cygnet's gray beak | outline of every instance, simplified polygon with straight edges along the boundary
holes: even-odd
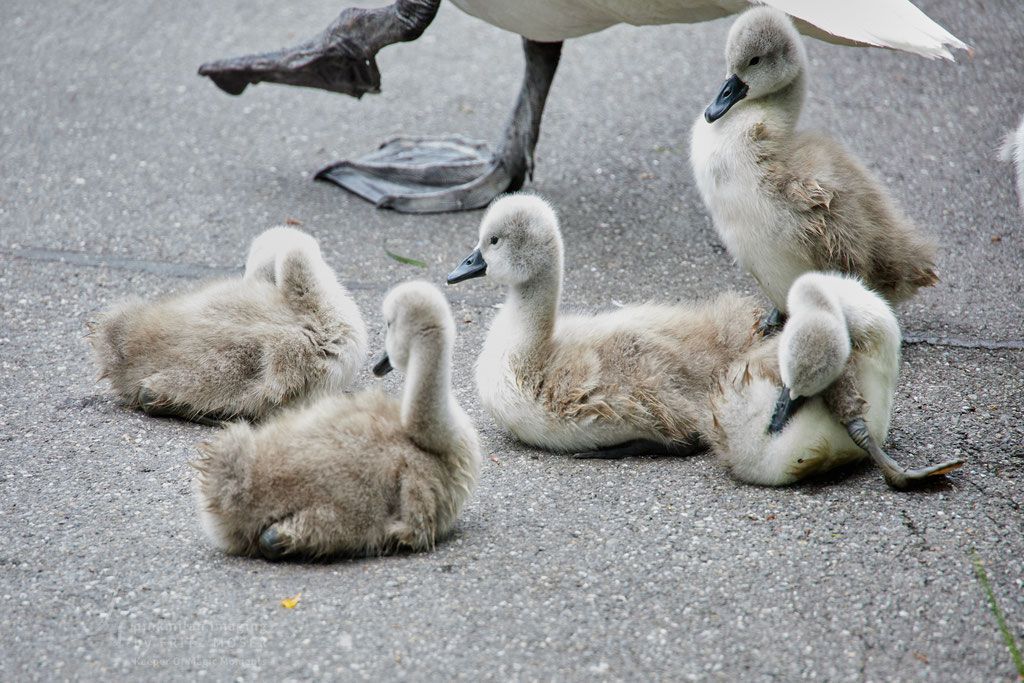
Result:
[[[487,264],[482,255],[479,249],[472,252],[462,263],[447,276],[447,284],[451,285],[466,280],[486,275]]]
[[[724,84],[721,89],[716,98],[706,110],[704,115],[707,122],[712,123],[726,114],[730,108],[745,97],[748,91],[748,86],[734,73]]]
[[[778,397],[771,421],[767,429],[768,435],[773,435],[781,432],[793,415],[803,406],[807,398],[802,396],[794,398],[791,395],[789,387],[783,386]]]
[[[390,362],[390,358],[385,351],[377,361],[373,367],[373,374],[377,377],[383,377],[392,371],[393,367]]]

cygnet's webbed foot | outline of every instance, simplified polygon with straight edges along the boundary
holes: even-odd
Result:
[[[274,526],[269,526],[261,535],[258,541],[257,547],[262,557],[270,561],[275,561],[279,560],[286,555],[288,551],[289,541],[288,537],[277,530]]]
[[[380,91],[380,74],[374,56],[382,48],[393,43],[415,40],[432,21],[441,0],[399,0],[390,6],[368,10],[353,8],[345,9],[330,26],[314,38],[294,47],[208,62],[200,67],[199,74],[210,77],[218,87],[232,95],[240,95],[249,84],[268,82],[315,88],[346,94],[359,98],[367,92],[376,93]]]
[[[187,406],[169,403],[166,399],[156,394],[144,386],[139,392],[137,400],[139,408],[147,415],[151,417],[168,417],[186,420],[207,426],[219,427],[231,418],[214,413],[202,414]]]
[[[786,314],[781,313],[777,307],[774,307],[762,317],[758,324],[757,331],[760,336],[767,337],[779,333],[783,328],[787,318]]]
[[[775,434],[782,431],[792,416],[803,406],[807,398],[802,396],[792,399],[789,387],[783,386],[777,399],[771,421],[767,429],[767,434]]]
[[[689,456],[704,448],[695,434],[690,441],[679,443],[668,444],[651,440],[641,439],[614,446],[605,447],[592,451],[577,453],[572,456],[577,459],[620,459],[637,456],[662,457],[678,457]]]
[[[455,135],[449,136],[399,137],[387,142],[376,151],[358,160],[337,162],[320,170],[315,178],[332,182],[384,208],[388,208],[407,213],[434,213],[467,210],[486,206],[499,194],[521,188],[527,177],[532,178],[533,154],[538,138],[543,109],[560,57],[561,43],[540,43],[524,39],[523,46],[526,62],[525,76],[516,105],[497,150],[493,153],[487,144]]]
[[[882,471],[887,483],[894,488],[902,490],[909,488],[913,483],[934,476],[943,475],[960,467],[965,463],[962,459],[952,460],[942,464],[924,468],[914,469],[907,469],[902,467],[881,449],[869,432],[866,424],[862,418],[855,418],[845,425],[850,436],[856,444],[868,452],[872,460]]]

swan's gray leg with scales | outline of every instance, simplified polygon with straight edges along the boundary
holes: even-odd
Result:
[[[962,466],[964,461],[957,459],[925,468],[909,469],[902,466],[885,453],[870,433],[864,418],[867,406],[857,387],[851,361],[850,367],[823,392],[822,397],[829,410],[838,421],[845,426],[850,437],[857,445],[868,453],[874,464],[880,468],[887,483],[895,489],[907,489],[915,483],[926,478],[945,474]]]
[[[486,143],[458,136],[401,136],[385,142],[378,150],[355,161],[340,161],[320,169],[315,178],[336,184],[382,207],[408,213],[434,213],[482,208],[501,193],[521,188],[527,177],[532,177],[533,157],[546,98],[559,62],[562,42],[544,43],[523,39],[526,73],[514,111],[494,152]],[[380,92],[380,74],[373,55],[391,43],[415,40],[434,19],[440,0],[400,0],[391,6],[370,10],[348,8],[318,36],[293,48],[208,62],[198,70],[226,92],[239,96],[249,84],[268,82],[318,88],[355,96]]]

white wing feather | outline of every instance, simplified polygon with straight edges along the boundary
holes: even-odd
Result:
[[[907,0],[762,0],[765,4],[779,9],[828,33],[848,40],[915,53],[925,57],[954,59],[948,47],[969,50],[969,46],[932,20],[918,8]]]
[[[599,31],[621,22],[639,26],[706,21],[741,12],[748,7],[762,3],[779,9],[817,29],[810,35],[827,40],[833,35],[842,41],[892,48],[915,53],[930,58],[941,57],[953,59],[948,48],[970,49],[967,45],[933,21],[908,0],[451,0],[462,10],[496,26],[538,41],[558,41]]]

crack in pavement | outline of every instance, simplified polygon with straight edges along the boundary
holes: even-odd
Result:
[[[934,336],[927,336],[905,335],[902,340],[904,345],[919,345],[941,346],[974,349],[1001,350],[1005,349],[1014,350],[1024,350],[1024,340],[1008,340],[1004,341],[992,340],[951,338]]]
[[[9,249],[0,249],[0,253],[25,260],[44,261],[94,267],[102,267],[120,270],[137,271],[180,277],[208,277],[214,275],[233,275],[243,273],[243,268],[231,268],[193,264],[183,264],[128,258],[99,254],[92,254],[70,251],[31,248]]]
[[[199,278],[240,275],[244,272],[244,267],[209,266],[198,264],[186,264],[128,258],[98,254],[91,254],[71,251],[31,248],[0,248],[0,254],[26,260],[51,262],[110,269],[149,273],[174,277]],[[350,289],[381,289],[380,285],[346,282],[345,286]]]
[[[173,263],[60,250],[33,248],[0,248],[0,253],[21,259],[65,263],[90,267],[101,267],[179,277],[193,277],[200,278],[216,276],[240,275],[245,268]],[[930,336],[904,335],[903,345],[922,345],[991,350],[1024,350],[1024,340],[994,340],[953,338]],[[362,283],[344,282],[345,286],[351,289],[380,290],[388,286]]]

